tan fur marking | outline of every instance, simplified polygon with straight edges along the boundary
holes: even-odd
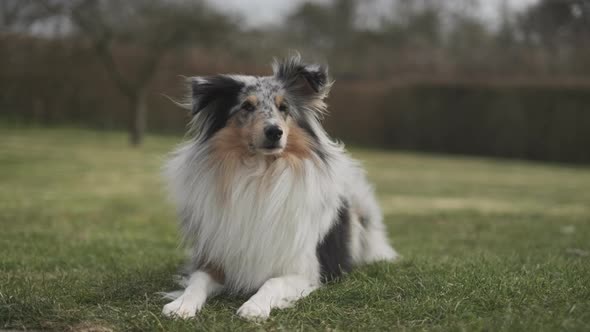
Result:
[[[297,172],[303,172],[303,164],[304,160],[312,158],[311,149],[312,141],[308,134],[293,121],[289,119],[288,124],[289,131],[288,134],[287,145],[282,154],[282,158],[287,162],[290,167]]]
[[[293,122],[294,121],[289,121],[289,133],[287,141],[287,145],[284,151],[285,156],[292,157],[300,159],[306,159],[311,157],[311,139],[307,133]]]
[[[254,106],[257,106],[258,104],[258,99],[256,95],[250,95],[245,99]]]
[[[230,119],[226,127],[220,130],[212,139],[212,145],[213,149],[211,161],[213,167],[218,168],[218,176],[220,191],[224,197],[231,193],[231,184],[236,173],[243,160],[248,154],[248,136],[245,128],[241,128],[236,124],[236,120]]]
[[[225,274],[223,270],[223,269],[214,264],[210,263],[203,267],[204,271],[209,274],[210,277],[220,284],[223,284],[225,280]]]
[[[278,108],[282,105],[284,100],[284,96],[280,95],[277,95],[275,98],[275,103],[277,108]]]

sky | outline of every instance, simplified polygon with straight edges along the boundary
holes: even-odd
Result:
[[[283,18],[304,0],[208,0],[211,4],[227,12],[237,14],[244,16],[247,26],[254,27],[280,23]],[[481,0],[482,8],[482,15],[492,23],[494,23],[496,17],[496,13],[502,0]],[[521,9],[526,6],[539,0],[506,0],[510,6],[516,9]],[[377,2],[387,4],[388,0],[372,0]]]

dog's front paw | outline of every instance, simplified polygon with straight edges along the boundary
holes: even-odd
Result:
[[[252,301],[247,301],[238,309],[237,314],[241,317],[247,320],[252,321],[260,322],[265,320],[269,318],[271,309],[270,310],[270,306],[266,306],[260,305]]]
[[[186,319],[193,318],[200,309],[199,301],[191,301],[186,299],[181,296],[177,299],[167,304],[163,307],[162,314],[168,317]]]

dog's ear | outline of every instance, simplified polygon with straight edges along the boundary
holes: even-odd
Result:
[[[328,95],[332,82],[329,76],[327,66],[316,64],[308,64],[304,63],[299,55],[296,55],[284,60],[276,60],[273,64],[273,71],[276,78],[284,83],[286,90],[300,98],[309,98],[322,100]]]
[[[244,83],[236,80],[229,76],[221,75],[206,77],[193,77],[189,78],[192,103],[191,111],[193,116],[206,109],[219,110],[227,111],[238,102],[238,96],[244,85]]]
[[[191,98],[191,112],[194,119],[199,119],[199,121],[193,122],[193,129],[202,134],[205,139],[212,137],[216,132],[225,126],[230,115],[231,110],[239,103],[239,95],[244,86],[243,82],[237,80],[231,76],[225,75],[219,75],[207,77],[193,77],[189,78]]]

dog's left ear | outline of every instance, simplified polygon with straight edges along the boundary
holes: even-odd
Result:
[[[299,55],[280,61],[275,60],[273,64],[273,71],[276,78],[284,83],[285,89],[297,97],[304,98],[318,99],[322,100],[328,95],[332,82],[329,76],[327,66],[316,64],[307,64],[302,61]]]

